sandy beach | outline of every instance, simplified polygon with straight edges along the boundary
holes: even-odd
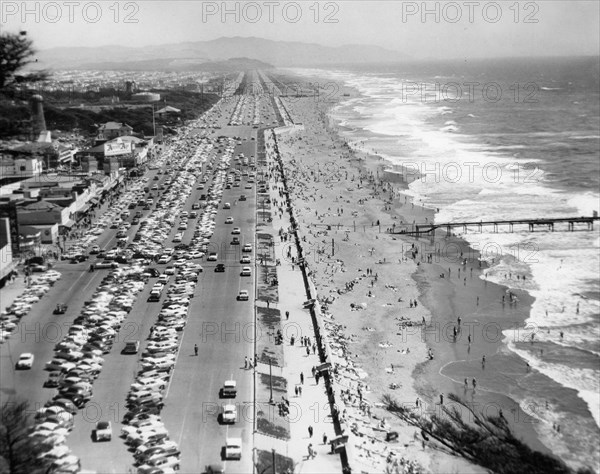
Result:
[[[299,129],[277,133],[277,143],[286,171],[293,206],[303,244],[307,268],[321,304],[329,342],[340,368],[337,380],[344,405],[342,417],[354,435],[349,451],[356,464],[366,472],[379,472],[395,457],[413,461],[427,472],[482,472],[482,468],[428,448],[414,427],[405,426],[383,409],[380,397],[389,393],[399,402],[426,412],[440,412],[440,401],[452,392],[488,414],[506,413],[516,433],[532,447],[546,452],[552,443],[551,414],[552,400],[540,399],[524,407],[494,390],[501,385],[535,384],[536,374],[517,356],[509,356],[511,378],[496,377],[493,370],[498,363],[506,364],[506,351],[502,343],[507,333],[517,342],[527,341],[527,334],[523,327],[533,299],[524,292],[508,292],[506,287],[490,282],[485,278],[486,265],[461,237],[440,232],[433,236],[417,238],[393,232],[402,229],[410,230],[412,224],[432,222],[436,210],[423,207],[403,192],[407,186],[389,173],[390,165],[382,159],[350,148],[326,114],[327,106],[307,97],[284,100],[287,112]],[[398,442],[385,442],[386,432],[398,431]],[[500,363],[495,356],[500,352],[505,356]]]
[[[380,181],[386,164],[373,157],[351,151],[328,124],[323,111],[316,111],[313,99],[301,99],[285,103],[294,122],[303,124],[304,132],[278,134],[278,146],[285,165],[310,277],[314,283],[322,306],[332,348],[346,361],[338,379],[342,390],[349,390],[343,397],[346,405],[343,409],[347,423],[360,441],[350,449],[361,468],[367,472],[378,472],[385,467],[390,451],[399,451],[405,459],[415,461],[426,471],[480,472],[478,468],[468,465],[462,460],[424,449],[416,428],[402,425],[382,408],[381,395],[391,393],[401,403],[415,405],[420,397],[412,374],[422,363],[429,364],[428,350],[437,351],[436,345],[427,343],[421,336],[422,325],[431,323],[431,314],[421,301],[423,283],[419,281],[420,258],[412,258],[418,242],[386,231],[404,224],[432,219],[433,211],[415,204],[401,193],[401,185]],[[390,444],[384,441],[387,431],[398,431],[398,441]],[[429,400],[420,400],[422,406],[435,405],[437,394]]]

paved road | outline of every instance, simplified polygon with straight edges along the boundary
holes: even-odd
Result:
[[[241,187],[224,191],[222,202],[231,202],[232,210],[220,209],[216,217],[217,226],[210,244],[219,246],[219,262],[227,264],[225,273],[214,273],[214,267],[206,261],[192,304],[162,416],[172,438],[180,444],[182,455],[182,472],[202,472],[205,465],[220,459],[220,450],[229,431],[241,434],[244,444],[242,462],[228,461],[227,472],[252,472],[253,382],[251,371],[244,369],[244,357],[254,353],[253,324],[254,277],[240,277],[241,246],[231,246],[231,227],[241,227],[240,243],[254,242],[255,220],[255,184],[249,191],[243,179]],[[60,340],[109,270],[88,273],[89,262],[74,265],[64,261],[57,264],[56,268],[63,276],[22,321],[19,331],[0,347],[0,403],[15,395],[29,400],[34,408],[41,406],[54,395],[55,389],[42,388],[47,375],[42,366],[53,357],[53,347]],[[137,372],[140,357],[120,355],[124,340],[137,339],[144,341],[160,309],[160,304],[146,302],[153,278],[137,298],[136,303],[123,325],[111,353],[106,355],[102,373],[95,382],[92,402],[76,418],[76,424],[67,444],[81,458],[83,468],[104,472],[126,472],[133,459],[122,440],[115,437],[111,443],[92,443],[91,435],[95,422],[100,419],[111,419],[115,435],[120,432],[126,394]],[[256,130],[250,126],[226,126],[235,103],[225,105],[217,135],[241,137],[233,156],[242,152],[248,157],[256,156]],[[238,383],[238,423],[232,428],[218,424],[217,415],[222,401],[218,396],[223,380],[234,377]],[[14,364],[21,352],[32,352],[35,356],[34,368],[29,371],[14,371]],[[97,240],[102,249],[115,246],[116,229],[107,229]],[[274,115],[267,97],[261,100],[261,113],[273,121]],[[52,315],[52,309],[60,302],[69,303],[69,309],[65,315]],[[195,189],[184,207],[188,212],[204,191]],[[241,288],[249,290],[251,301],[237,302],[236,295]],[[149,171],[150,185],[163,183],[164,174],[158,182],[151,180],[156,171]],[[188,242],[192,235],[194,226],[190,225],[183,242]],[[199,357],[192,356],[194,343],[200,347]],[[226,216],[234,217],[234,225],[224,225]],[[248,201],[238,201],[241,194],[248,195]],[[128,234],[133,235],[137,227],[133,225]],[[252,266],[254,274],[254,252],[252,252]]]

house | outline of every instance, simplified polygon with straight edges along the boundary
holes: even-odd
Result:
[[[170,106],[166,106],[161,109],[156,111],[155,114],[160,118],[166,117],[170,115],[176,115],[181,113],[181,110]]]
[[[99,127],[98,134],[96,138],[96,143],[101,142],[108,141],[114,139],[118,137],[131,135],[133,131],[132,127],[126,124],[118,122],[107,122]]]

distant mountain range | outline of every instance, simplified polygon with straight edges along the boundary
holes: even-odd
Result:
[[[271,65],[284,67],[301,66],[312,66],[354,63],[397,62],[407,58],[403,54],[376,46],[360,45],[348,45],[337,47],[331,47],[310,43],[275,41],[252,37],[223,37],[209,41],[193,42],[141,47],[129,47],[118,45],[110,45],[98,47],[65,47],[42,50],[37,53],[36,58],[40,66],[53,69],[93,69],[160,70],[227,71],[242,65],[238,61],[244,61],[250,67],[267,67]]]

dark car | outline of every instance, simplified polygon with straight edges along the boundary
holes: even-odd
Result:
[[[62,376],[61,372],[55,371],[50,373],[48,379],[45,381],[44,386],[48,388],[54,388],[58,387],[60,380],[61,382]]]
[[[56,307],[53,312],[55,314],[63,314],[67,311],[68,307],[68,305],[62,303],[58,303]]]
[[[221,263],[217,264],[214,271],[217,272],[224,272],[225,270],[225,265]]]
[[[159,277],[161,273],[160,272],[160,271],[155,268],[147,268],[145,271],[145,273],[149,273],[152,277]]]

